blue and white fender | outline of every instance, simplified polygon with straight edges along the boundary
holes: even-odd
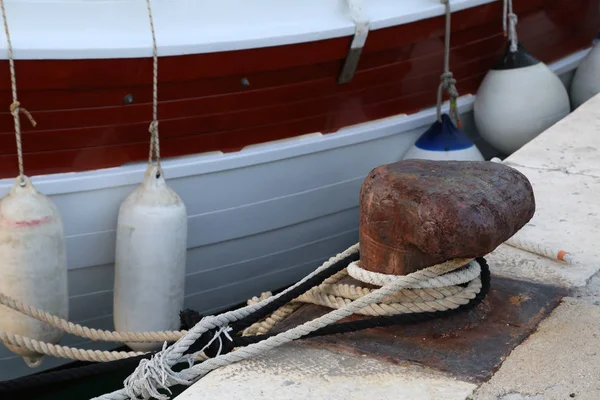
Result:
[[[461,161],[480,161],[485,160],[478,149],[465,133],[461,129],[457,128],[447,114],[442,114],[441,121],[437,121],[424,133],[419,138],[404,156],[404,159],[452,160]]]

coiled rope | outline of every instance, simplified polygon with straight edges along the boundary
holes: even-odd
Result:
[[[146,399],[155,398],[160,400],[169,399],[166,395],[160,394],[159,389],[167,389],[171,386],[178,384],[188,385],[214,369],[257,356],[273,348],[300,338],[332,325],[341,319],[356,313],[393,296],[403,289],[435,288],[463,284],[478,268],[470,266],[465,270],[460,270],[469,260],[453,260],[418,271],[405,276],[376,276],[380,283],[384,283],[382,287],[371,291],[363,296],[339,306],[327,314],[286,331],[237,349],[226,354],[221,354],[221,348],[218,349],[215,356],[199,364],[192,365],[191,360],[195,354],[183,355],[202,335],[211,330],[218,336],[231,329],[230,324],[248,316],[250,309],[254,312],[273,302],[311,277],[343,259],[358,253],[358,245],[354,245],[346,251],[331,259],[297,284],[276,296],[269,297],[240,309],[216,316],[205,317],[173,345],[158,353],[149,360],[143,362],[126,381],[125,388],[96,398],[106,400]],[[190,367],[178,372],[173,371],[172,367],[181,362],[190,362]],[[348,274],[358,276],[364,272],[355,273],[360,269],[359,263],[347,268]],[[475,279],[479,281],[479,291],[481,291],[481,279],[478,275]],[[340,279],[338,274],[332,280]],[[451,305],[457,309],[460,305]]]
[[[458,127],[462,127],[457,105],[457,99],[459,95],[456,85],[456,80],[450,70],[450,48],[451,26],[451,15],[450,0],[440,0],[445,7],[445,16],[446,20],[445,25],[445,41],[444,64],[444,71],[440,78],[441,82],[438,88],[437,101],[437,118],[440,123],[441,121],[441,108],[443,97],[443,92],[445,89],[450,98],[450,114],[455,120]]]
[[[271,314],[285,307],[285,305],[320,283],[330,283],[334,281],[328,279],[344,269],[351,263],[359,259],[358,249],[356,252],[344,252],[330,259],[314,272],[289,288],[275,296],[263,298],[262,305],[256,304],[223,314],[217,317],[225,317],[235,315],[240,318],[230,324],[233,332],[241,332],[249,326],[266,318]],[[481,303],[489,290],[490,284],[489,269],[483,257],[476,260],[481,267],[481,276],[482,288],[472,301],[457,308],[441,311],[380,316],[328,325],[307,334],[304,338],[357,331],[369,328],[421,322],[439,318],[445,318],[473,308]],[[110,361],[57,371],[51,371],[0,382],[0,393],[28,392],[47,385],[63,384],[71,381],[114,371],[117,369],[132,368],[142,361],[152,357],[153,352],[114,361]],[[275,335],[271,333],[250,336],[231,336],[232,342],[228,339],[220,341],[215,346],[216,336],[227,334],[218,327],[203,333],[200,338],[189,347],[188,353],[197,353],[204,350],[212,356],[231,351],[235,348],[260,342]],[[200,322],[200,316],[186,322],[190,328]],[[182,314],[182,320],[188,320],[194,313],[188,315]],[[183,361],[190,363],[190,354]],[[205,357],[196,357],[199,361]],[[213,346],[207,349],[212,341]],[[300,303],[291,303],[296,306]]]
[[[428,282],[423,282],[423,287],[412,289],[403,289],[399,291],[378,303],[371,304],[355,313],[370,316],[388,316],[401,314],[430,312],[450,310],[469,303],[480,292],[482,284],[480,279],[481,269],[477,262],[471,261],[466,269],[452,274],[439,277],[438,284],[443,282],[443,286],[434,287]],[[338,282],[348,276],[368,284],[382,286],[390,280],[389,276],[368,271],[362,269],[359,263],[353,262],[347,268],[292,301],[279,309],[262,321],[255,323],[244,331],[245,336],[251,335],[264,334],[270,331],[275,325],[283,320],[303,304],[313,304],[320,305],[334,309],[338,309],[376,290],[348,284],[339,284]],[[258,298],[249,299],[248,304],[256,303],[263,299],[267,298],[272,294],[265,292]],[[462,284],[468,284],[465,288]]]
[[[518,22],[518,17],[513,11],[513,7],[512,0],[504,0],[503,17],[503,23],[504,35],[507,36],[510,43],[510,52],[516,52],[518,48],[518,40],[516,26]]]
[[[4,4],[4,0],[0,0],[0,7],[2,12],[3,22],[7,43],[12,96],[13,101],[9,108],[14,120],[15,135],[17,151],[20,185],[24,187],[27,183],[24,170],[24,166],[22,146],[20,116],[20,112],[23,112],[27,117],[34,128],[37,124],[31,114],[22,106],[18,100],[17,92],[16,73],[14,63],[13,51],[11,38]]]
[[[417,289],[405,289],[380,303],[373,303],[363,310],[358,310],[358,314],[373,316],[382,316],[408,313],[441,311],[458,307],[469,302],[481,288],[481,283],[478,279],[480,269],[477,263],[471,262],[466,269],[437,279],[438,286],[423,286]],[[300,306],[297,303],[307,303],[318,304],[337,309],[373,292],[373,290],[346,284],[336,284],[347,275],[368,284],[382,286],[391,277],[364,270],[360,267],[359,263],[353,262],[345,269],[324,281],[321,285],[314,287],[291,302],[276,310],[266,319],[273,324],[280,321]],[[0,303],[18,312],[46,323],[67,333],[95,341],[107,341],[120,343],[133,342],[174,342],[185,336],[188,331],[130,332],[119,332],[89,328],[69,321],[0,293]],[[105,362],[145,354],[140,352],[95,352],[69,347],[59,346],[49,343],[40,342],[30,338],[0,331],[0,340],[7,344],[18,345],[40,353],[56,357],[87,361]],[[265,321],[255,333],[265,333]],[[248,332],[252,332],[258,327],[250,327]],[[466,288],[456,286],[469,283]],[[464,264],[465,260],[454,261]]]

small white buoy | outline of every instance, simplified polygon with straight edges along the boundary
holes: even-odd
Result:
[[[508,156],[570,113],[569,96],[561,80],[546,65],[529,54],[519,42],[517,51],[512,52],[509,44],[501,60],[487,73],[478,90],[474,104],[474,118],[477,129],[482,137],[495,148]]]
[[[184,289],[186,265],[187,237],[187,210],[181,198],[166,184],[163,171],[160,166],[148,165],[143,183],[123,201],[119,212],[117,230],[114,293],[114,323],[117,331],[143,332],[152,331],[179,330],[179,314],[184,304]],[[159,349],[163,343],[126,343],[134,351],[149,351]]]
[[[591,50],[583,59],[579,65],[575,73],[571,84],[570,91],[571,101],[573,109],[578,107],[585,102],[600,92],[600,34],[598,34],[594,40],[594,44]]]
[[[23,175],[23,182],[19,177],[9,193],[0,200],[0,292],[27,304],[66,319],[69,311],[66,250],[62,219],[54,203],[42,193],[38,192],[28,178]],[[7,332],[58,345],[64,333],[59,329],[0,305],[0,329]],[[7,345],[10,350],[22,356],[29,367],[35,367],[41,364],[44,355],[19,347]]]
[[[447,114],[441,114],[441,122],[436,120],[428,130],[419,137],[419,138],[403,157],[405,159],[453,160],[460,161],[483,161],[484,158],[478,149],[466,134],[461,129],[457,128]]]

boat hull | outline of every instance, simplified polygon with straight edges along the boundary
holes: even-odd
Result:
[[[400,115],[346,128],[332,135],[318,134],[260,145],[236,153],[216,154],[168,160],[162,164],[170,186],[181,196],[188,209],[188,247],[185,292],[185,305],[206,315],[240,304],[264,291],[279,289],[297,281],[333,255],[358,241],[359,191],[364,178],[375,167],[400,160],[417,139],[436,119],[436,110],[432,107],[411,115]],[[120,202],[142,181],[146,164],[140,163],[118,168],[37,178],[36,186],[56,203],[64,219],[69,270],[70,320],[99,329],[113,329],[113,296],[115,229]],[[29,369],[19,357],[0,346],[0,381],[40,371]],[[466,131],[472,133],[474,129],[472,111],[474,96],[464,96],[458,103]],[[61,344],[93,349],[116,347],[115,343],[92,342],[68,335]],[[555,71],[569,74],[586,52],[582,52],[551,67]],[[40,368],[45,369],[64,364],[69,360],[46,358]],[[0,193],[7,188],[0,186]],[[484,154],[490,156],[489,148]]]
[[[270,57],[271,63],[252,66],[252,57],[234,58],[235,52],[202,54],[182,71],[180,58],[174,56],[160,61],[160,119],[163,166],[169,184],[185,202],[188,213],[188,243],[185,306],[209,314],[237,304],[264,291],[277,289],[295,282],[331,256],[358,241],[358,197],[363,178],[376,166],[401,160],[413,143],[435,120],[434,104],[443,55],[443,17],[422,20],[418,30],[401,25],[372,32],[353,82],[338,86],[336,77],[350,42],[349,36],[283,48],[275,46],[252,50],[253,56]],[[115,60],[18,60],[19,98],[40,123],[35,130],[24,125],[25,168],[39,190],[53,199],[61,213],[65,227],[69,273],[70,319],[95,328],[112,329],[115,232],[119,204],[141,182],[146,166],[150,104],[151,61],[143,58]],[[565,77],[565,83],[590,44],[598,25],[598,0],[531,0],[518,3],[524,10],[520,17],[520,37],[529,50]],[[505,43],[500,30],[501,1],[453,13],[454,26],[452,64],[463,97],[458,101],[467,132],[472,124],[473,95]],[[11,119],[7,113],[0,113],[0,176],[11,177],[0,181],[0,196],[8,190],[16,172]],[[29,369],[19,357],[0,346],[0,381],[40,371]],[[96,349],[116,347],[114,343],[91,342],[68,336],[62,344]],[[9,104],[7,73],[0,68],[0,101]],[[111,80],[100,80],[93,71],[111,66]],[[40,366],[43,370],[69,361],[49,358]],[[572,4],[579,5],[571,19],[560,14]],[[239,86],[243,77],[249,77],[251,90]],[[134,104],[121,104],[126,94],[133,94]],[[474,141],[486,155],[485,143]]]

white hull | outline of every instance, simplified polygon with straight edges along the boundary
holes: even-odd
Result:
[[[360,185],[370,170],[380,165],[401,160],[405,153],[436,118],[434,107],[409,116],[396,116],[346,128],[329,135],[316,134],[247,148],[239,152],[226,154],[216,153],[166,160],[163,165],[168,183],[181,197],[187,206],[189,224],[185,305],[202,313],[212,313],[238,304],[264,291],[277,289],[293,283],[330,257],[358,240],[358,202]],[[51,197],[61,212],[65,228],[69,273],[70,320],[95,328],[112,329],[115,230],[120,203],[142,180],[146,166],[142,163],[97,171],[32,177],[38,190]],[[29,369],[21,358],[0,345],[0,381],[32,373],[68,362],[47,357],[38,369]],[[581,52],[550,66],[558,74],[572,71],[586,52]],[[69,335],[61,343],[88,348],[115,348],[115,343],[89,342]],[[459,108],[468,126],[472,118],[473,95],[459,99]],[[4,195],[13,183],[13,179],[0,180],[0,196]]]

